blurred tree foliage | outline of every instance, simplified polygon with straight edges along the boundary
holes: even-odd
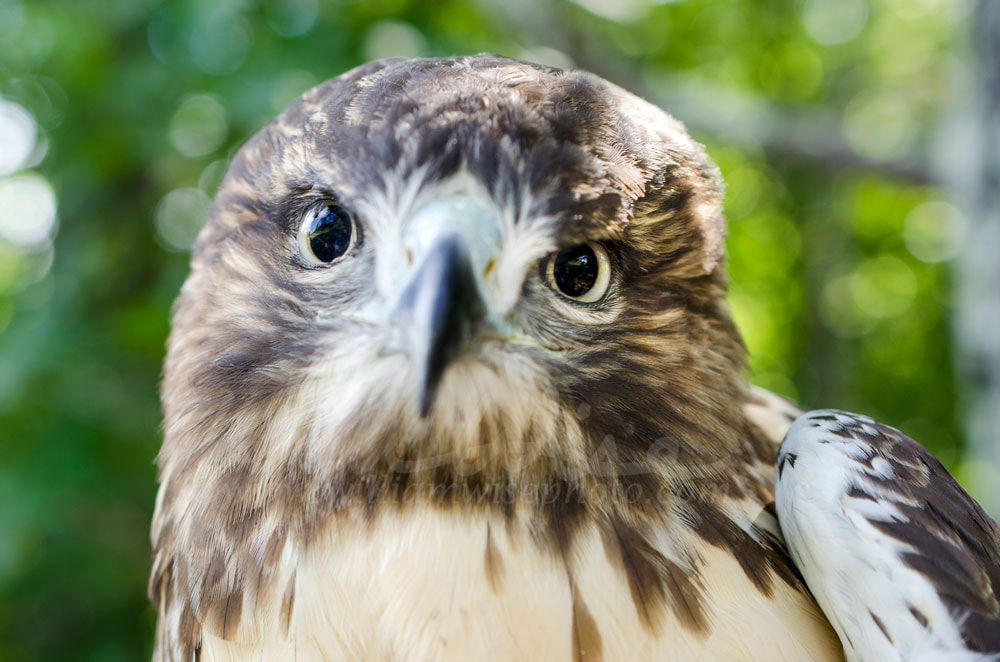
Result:
[[[116,660],[148,657],[153,617],[144,593],[148,561],[147,527],[153,503],[159,414],[157,387],[170,306],[186,272],[189,247],[229,158],[239,145],[301,91],[366,60],[387,55],[440,55],[487,51],[553,64],[589,68],[672,109],[706,145],[727,178],[733,309],[750,349],[754,381],[813,406],[835,406],[866,412],[903,428],[957,468],[962,447],[950,348],[948,262],[961,238],[962,218],[930,182],[935,125],[961,78],[967,4],[950,0],[713,0],[441,1],[198,0],[0,0],[0,213],[0,660]],[[41,227],[55,199],[58,225]]]

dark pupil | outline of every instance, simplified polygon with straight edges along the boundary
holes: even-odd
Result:
[[[352,231],[352,225],[350,217],[344,209],[333,205],[329,205],[320,210],[312,221],[308,236],[310,248],[317,259],[327,263],[343,255],[349,249]]]
[[[555,259],[553,273],[555,282],[560,291],[571,297],[578,297],[587,293],[595,284],[598,274],[598,262],[594,251],[585,243],[557,253]]]

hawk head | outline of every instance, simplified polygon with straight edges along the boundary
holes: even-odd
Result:
[[[307,92],[239,150],[194,250],[193,269],[175,308],[163,389],[166,422],[154,547],[187,540],[185,563],[211,567],[214,553],[227,559],[250,540],[243,575],[260,573],[266,549],[291,535],[308,536],[327,514],[359,502],[372,509],[432,501],[473,508],[497,508],[537,523],[538,539],[562,546],[583,517],[607,522],[620,540],[633,540],[645,517],[665,519],[719,541],[720,498],[769,492],[771,452],[745,418],[744,349],[725,306],[719,181],[716,169],[679,123],[650,104],[593,75],[482,55],[426,60],[390,59],[363,65]]]

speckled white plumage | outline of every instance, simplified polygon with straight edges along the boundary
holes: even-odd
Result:
[[[969,551],[961,538],[949,536],[933,501],[922,497],[923,493],[909,488],[911,481],[923,488],[937,483],[957,486],[951,478],[920,456],[917,445],[896,431],[863,416],[830,410],[811,411],[796,420],[785,437],[776,467],[776,510],[789,551],[816,599],[840,636],[847,659],[853,662],[927,660],[985,660],[998,658],[974,652],[963,638],[962,625],[967,613],[942,598],[942,583],[961,579],[924,572],[923,567],[906,560],[927,557],[930,564],[951,562],[933,549],[921,549],[921,541],[947,538],[959,554]],[[911,535],[899,534],[900,526]]]

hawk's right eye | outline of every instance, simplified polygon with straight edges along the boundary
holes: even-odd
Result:
[[[606,249],[597,242],[587,242],[553,253],[548,259],[546,266],[546,275],[550,286],[568,299],[583,303],[594,303],[601,300],[609,288],[611,267]]]
[[[341,206],[330,202],[325,202],[311,208],[304,217],[300,232],[300,246],[305,257],[311,262],[319,264],[330,264],[347,253],[355,241],[356,230],[354,216]]]

